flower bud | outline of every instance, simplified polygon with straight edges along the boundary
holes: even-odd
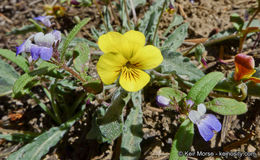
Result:
[[[156,98],[157,105],[163,107],[165,107],[169,105],[170,103],[170,99],[160,95],[159,94]]]

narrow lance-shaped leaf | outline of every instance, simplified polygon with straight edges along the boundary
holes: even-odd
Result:
[[[175,14],[172,21],[169,26],[163,34],[163,36],[166,36],[174,26],[180,25],[183,21],[183,20],[182,16],[181,16],[177,14]]]
[[[194,124],[188,119],[186,119],[180,126],[176,133],[173,141],[171,150],[170,155],[170,160],[185,160],[188,158],[182,154],[178,154],[180,153],[184,153],[185,151],[189,151],[193,141],[194,131]]]
[[[49,72],[50,71],[58,67],[56,66],[45,66],[43,67],[38,69],[30,72],[28,73],[26,73],[21,76],[17,80],[14,84],[13,89],[13,94],[15,95],[22,91],[27,84],[36,78],[37,75],[42,75]]]
[[[142,128],[143,123],[142,116],[143,115],[141,106],[142,102],[141,90],[140,92],[133,93],[131,98],[133,103],[133,105],[125,123],[123,130],[122,138],[121,149],[120,159],[129,160],[134,160],[139,159],[141,153],[141,149],[140,144],[142,140],[143,135]]]
[[[188,99],[192,99],[196,104],[200,104],[200,103],[204,102],[204,101],[208,95],[213,89],[215,86],[224,76],[221,72],[211,72],[202,78],[197,82],[195,84],[191,89],[189,93],[188,94]]]
[[[172,51],[176,51],[181,45],[184,41],[187,36],[188,32],[187,34],[188,28],[188,23],[185,23],[183,24],[176,29],[174,31],[171,35],[167,36],[169,37],[167,38],[162,46],[162,48],[166,48],[166,47],[170,49]]]
[[[14,69],[12,66],[0,59],[0,96],[2,96],[8,94],[12,92],[13,85],[19,76],[19,75]]]
[[[15,34],[16,35],[21,34],[25,35],[25,34],[30,32],[34,32],[38,31],[38,30],[34,24],[29,24],[31,25],[27,25],[20,28],[16,28],[12,30],[12,31],[7,33],[7,35]],[[45,30],[47,29],[43,26],[41,26],[43,30]]]
[[[29,72],[29,66],[28,62],[24,57],[20,56],[16,56],[16,53],[13,52],[9,50],[5,49],[0,49],[0,56],[2,56],[7,59],[11,61],[17,65],[25,72]]]
[[[207,102],[205,103],[206,107],[214,112],[215,112],[222,115],[239,115],[247,112],[247,105],[245,103],[236,101],[235,99],[227,98],[216,98],[209,102]]]
[[[49,150],[52,147],[57,144],[67,131],[75,122],[77,120],[82,116],[84,107],[82,107],[81,111],[72,118],[72,119],[58,127],[54,127],[37,137],[30,143],[24,146],[17,151],[13,153],[9,156],[7,160],[40,160],[42,156],[46,154]]]
[[[28,142],[32,140],[35,136],[36,135],[30,134],[14,133],[12,134],[0,134],[0,139],[4,139],[8,141],[17,142]]]
[[[80,30],[81,28],[89,22],[90,18],[86,18],[84,19],[78,24],[74,27],[67,37],[64,43],[63,44],[61,54],[61,60],[64,61],[65,53],[69,45],[69,44]]]

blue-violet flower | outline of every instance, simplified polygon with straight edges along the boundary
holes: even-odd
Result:
[[[197,110],[198,111],[192,110],[190,111],[188,116],[191,121],[195,124],[196,124],[199,130],[200,135],[202,136],[205,141],[209,141],[214,135],[214,133],[213,131],[219,132],[221,129],[221,124],[217,118],[212,114],[205,114],[206,112],[206,106],[203,104],[199,104]]]
[[[45,35],[41,32],[34,34],[31,36],[26,40],[18,47],[16,47],[17,51],[16,50],[16,55],[17,55],[23,52],[30,52],[33,60],[37,60],[39,57],[44,60],[48,61],[52,57],[53,51],[53,44],[55,47],[59,40],[60,42],[61,40],[61,35],[60,31],[55,30]]]

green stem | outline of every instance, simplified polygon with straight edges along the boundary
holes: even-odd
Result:
[[[86,83],[86,80],[84,79],[77,73],[72,69],[69,67],[65,65],[67,64],[60,64],[56,61],[52,59],[52,61],[51,62],[56,65],[62,68],[68,72],[83,83]]]
[[[152,44],[154,44],[155,39],[159,25],[161,18],[165,9],[165,8],[167,1],[168,0],[165,0],[163,6],[163,7],[160,14],[156,27],[153,37]]]
[[[50,93],[51,99],[50,98],[52,106],[52,107],[55,115],[59,122],[61,123],[62,121],[61,122],[60,112],[55,100],[55,96],[54,93],[55,95],[54,87],[56,87],[56,85],[52,87],[51,88],[51,95]],[[56,83],[56,79],[55,82],[53,83]]]
[[[128,26],[131,30],[130,16],[129,18],[127,7],[127,3],[126,0],[124,0],[124,8],[126,13]]]

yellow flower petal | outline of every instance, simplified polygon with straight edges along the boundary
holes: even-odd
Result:
[[[130,59],[135,52],[141,47],[143,47],[145,43],[145,39],[144,34],[142,38],[142,33],[140,32],[134,31],[131,31],[127,32],[123,35],[117,32],[109,32],[99,37],[98,42],[99,48],[105,53],[110,53],[110,52],[122,54],[126,59]]]
[[[145,37],[143,33],[138,31],[131,30],[129,31],[124,34],[123,33],[123,37],[127,39],[128,41],[129,50],[128,53],[130,53],[126,55],[126,58],[130,59],[132,56],[136,54],[138,50],[144,47],[145,43]]]
[[[121,45],[119,44],[123,43],[127,43],[125,42],[124,41],[123,35],[117,32],[110,32],[108,33],[107,33],[99,37],[98,41],[98,45],[102,52],[103,51],[105,53],[113,52],[116,53],[114,52],[118,53],[121,52],[122,48],[121,50]]]
[[[144,69],[151,69],[156,67],[162,63],[163,59],[163,57],[160,50],[156,47],[151,45],[148,45],[138,50],[138,52],[130,59],[130,63],[137,67],[135,68]]]
[[[127,91],[131,92],[135,92],[141,90],[150,80],[150,76],[148,74],[141,70],[137,69],[130,68],[124,67],[122,70],[122,71],[119,82],[122,87]]]
[[[121,54],[117,53],[105,53],[105,54],[101,56],[97,64],[97,71],[100,77],[104,84],[109,84],[113,83],[117,79],[119,75],[123,65],[125,65],[127,61]]]

